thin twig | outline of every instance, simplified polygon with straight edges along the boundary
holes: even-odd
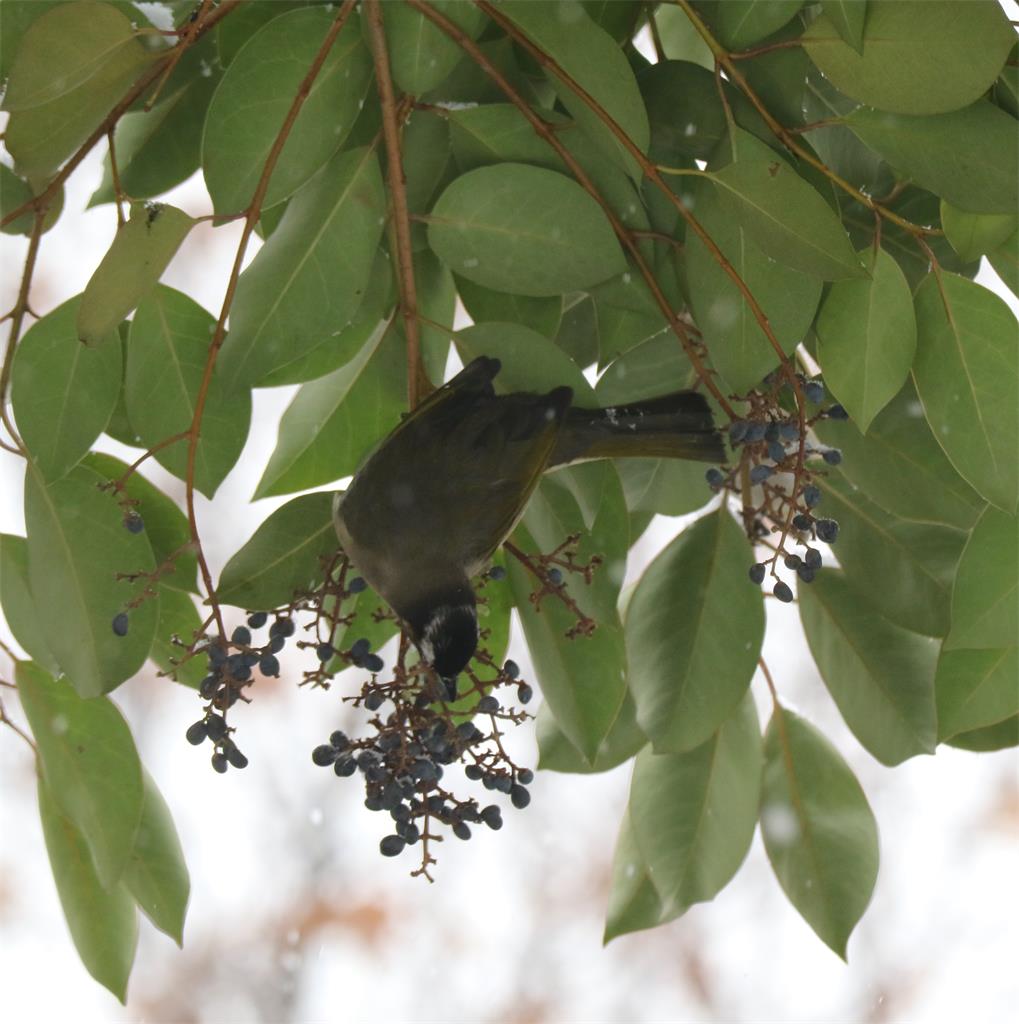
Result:
[[[123,194],[116,157],[113,126],[107,131],[108,147],[108,152],[115,198],[115,204],[118,230],[124,226],[125,220],[121,204]]]
[[[190,429],[165,438],[147,450],[126,469],[119,479],[115,482],[114,486],[117,491],[122,490],[127,481],[134,473],[142,463],[162,450],[177,442],[190,438]]]
[[[431,389],[422,363],[417,315],[417,301],[406,187],[406,179],[403,167],[400,138],[402,118],[398,117],[385,34],[381,0],[366,0],[365,13],[381,107],[383,131],[387,155],[387,174],[393,214],[392,221],[396,244],[397,279],[400,293],[400,304],[406,335],[408,405],[412,410]]]
[[[19,726],[8,716],[2,699],[0,699],[0,724],[5,724],[21,737],[31,748],[33,752],[37,755],[38,751],[34,742],[30,735]]]

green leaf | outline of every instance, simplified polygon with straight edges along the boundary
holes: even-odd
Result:
[[[666,58],[693,62],[713,72],[715,63],[713,54],[683,10],[674,5],[662,5],[655,11],[655,18],[662,41]]]
[[[952,274],[942,273],[938,279],[933,275],[917,290],[915,298],[918,333],[917,353],[913,369],[917,389],[934,436],[961,475],[984,497],[1009,513],[1015,510],[1019,496],[1019,422],[1014,414],[1019,405],[1019,341],[1015,318],[1004,301],[986,288]]]
[[[429,219],[429,245],[455,273],[494,290],[529,296],[549,296],[588,287],[625,270],[621,249],[601,208],[581,187],[563,175],[522,164],[507,163],[472,170],[455,180],[440,196]]]
[[[742,129],[732,128],[734,160],[710,177],[718,185],[720,202],[737,217],[741,226],[753,242],[774,259],[801,272],[827,280],[866,276],[841,224],[821,195],[770,147]]]
[[[532,2],[504,5],[500,10],[585,90],[626,133],[639,151],[647,153],[650,135],[647,115],[634,75],[622,50],[607,32],[591,20],[581,5],[570,0],[557,2]],[[642,173],[636,160],[622,145],[603,121],[578,95],[549,72],[549,77],[562,103],[587,135],[634,179],[640,181]]]
[[[748,852],[757,822],[762,766],[762,744],[756,709],[748,692],[733,713],[706,742],[682,754],[654,754],[648,747],[636,757],[628,804],[634,836],[667,916],[713,898],[730,881]]]
[[[156,55],[147,52],[132,29],[130,19],[109,4],[83,3],[64,4],[44,13],[30,25],[19,43],[4,101],[4,108],[13,111],[7,125],[4,141],[19,174],[34,180],[48,177],[83,143]]]
[[[0,604],[5,622],[14,638],[24,651],[45,670],[54,675],[59,673],[59,667],[49,649],[46,621],[39,613],[29,587],[28,576],[28,552],[26,538],[0,532]]]
[[[879,855],[877,825],[861,786],[844,760],[826,738],[808,722],[787,709],[777,707],[765,735],[765,762],[761,798],[761,827],[766,851],[776,876],[793,905],[819,937],[844,960],[850,934],[869,903],[877,876]]]
[[[712,22],[719,39],[729,51],[743,50],[772,34],[794,17],[803,5],[803,0],[728,0],[718,5]]]
[[[566,168],[554,150],[536,134],[533,127],[516,107],[508,103],[492,103],[451,110],[449,116],[451,146],[456,164],[462,172],[507,161],[531,164],[548,169],[566,172]],[[572,123],[566,118],[552,111],[542,112],[552,126],[568,125]]]
[[[202,620],[190,594],[165,587],[160,590],[160,615],[150,656],[161,672],[196,690],[207,673],[204,659],[200,657],[191,658],[178,666],[185,649],[171,640],[175,635],[185,644],[192,643],[201,630]]]
[[[951,245],[963,260],[978,260],[982,255],[989,254],[1016,232],[1019,220],[1015,214],[976,214],[961,210],[942,200],[940,209],[942,226]]]
[[[156,564],[164,564],[174,555],[173,570],[160,577],[160,586],[198,594],[196,554],[180,550],[190,542],[190,530],[186,515],[176,502],[135,470],[122,486],[123,493],[135,503],[134,509],[142,516],[146,536],[150,543]],[[111,483],[121,479],[129,467],[126,463],[105,453],[91,452],[84,458],[84,465]]]
[[[951,597],[951,629],[945,642],[945,649],[974,648],[996,648],[1014,645],[1019,641],[1019,585],[1015,568],[1019,565],[1019,521],[1015,518],[989,505],[978,521],[962,554]]]
[[[976,752],[991,752],[1019,745],[1019,714],[991,726],[955,735],[946,742],[951,746]]]
[[[702,464],[670,459],[650,459],[636,458],[616,460],[616,464],[623,486],[628,509],[632,512],[646,512],[672,516],[684,515],[702,508],[711,496],[705,485],[704,470]]]
[[[323,485],[353,473],[367,454],[398,422],[406,401],[406,358],[399,338],[384,322],[379,324],[357,355],[338,370],[301,386],[281,418],[276,446],[255,492],[256,499]]]
[[[880,614],[906,629],[929,636],[945,636],[949,631],[952,583],[967,536],[963,531],[942,525],[916,522],[900,518],[882,509],[835,470],[817,481],[824,495],[823,514],[834,517],[840,526],[836,551],[839,563],[851,585],[864,594]]]
[[[976,213],[1013,213],[1019,203],[1019,154],[1015,145],[1015,119],[985,100],[979,100],[963,110],[929,116],[910,116],[860,108],[846,118],[845,123],[867,145],[874,149],[899,172],[963,210]]]
[[[78,337],[87,345],[99,344],[142,301],[152,292],[163,272],[195,223],[191,217],[172,206],[148,203],[133,206],[130,221],[118,231],[110,248],[91,277],[81,298],[77,320]]]
[[[79,462],[108,423],[119,398],[121,374],[121,347],[117,338],[107,336],[99,346],[89,347],[79,342],[76,322],[81,298],[76,296],[42,318],[27,332],[16,350],[11,379],[13,408],[18,427],[27,448],[43,476],[50,480],[59,478]]]
[[[635,706],[631,696],[627,693],[614,721],[591,762],[587,761],[577,748],[568,740],[545,705],[538,709],[536,727],[539,755],[539,769],[558,772],[587,774],[608,771],[630,759],[647,744],[647,740],[637,723]]]
[[[658,753],[689,751],[706,741],[735,708],[746,691],[755,670],[764,633],[763,599],[759,590],[746,584],[745,573],[754,556],[741,530],[723,508],[700,519],[672,541],[646,569],[629,604],[625,623],[630,687],[637,705],[637,719]]]
[[[69,819],[61,813],[41,774],[38,779],[38,804],[47,851],[62,909],[78,954],[89,973],[122,1002],[126,1004],[126,990],[135,955],[138,933],[138,919],[134,901],[124,885],[119,883],[109,889],[100,882],[82,835]]]
[[[214,318],[187,295],[165,286],[161,286],[139,306],[130,328],[125,386],[125,399],[128,416],[143,445],[149,447],[190,428],[203,379],[208,350],[215,327]],[[249,392],[229,393],[224,383],[225,376],[219,367],[210,380],[196,452],[194,478],[197,489],[211,498],[242,452],[250,420],[251,400]],[[187,479],[188,442],[186,438],[158,451],[153,458],[180,479]]]
[[[475,323],[492,322],[503,322],[519,324],[549,338],[554,338],[558,330],[562,313],[562,301],[560,297],[531,297],[495,291],[464,278],[456,281],[458,293],[468,314]]]
[[[391,63],[393,78],[401,90],[412,95],[418,96],[438,86],[461,60],[462,51],[458,44],[418,11],[402,3],[386,3],[383,8],[385,32]],[[465,0],[434,0],[429,5],[454,23],[472,40],[478,36],[487,20],[481,11]]]
[[[822,11],[843,41],[859,54],[863,53],[863,35],[867,12],[867,0],[821,0]]]
[[[860,254],[872,270],[870,279],[835,282],[822,303],[817,321],[818,355],[826,383],[840,403],[846,408],[861,431],[865,433],[876,415],[901,389],[909,374],[916,348],[916,325],[911,294],[907,281],[895,261],[882,249],[875,256],[872,250]]]
[[[35,197],[31,186],[20,178],[5,165],[0,164],[0,219],[6,218],[12,212]],[[31,209],[2,227],[2,234],[30,236],[34,229],[35,218]],[[64,206],[64,190],[62,185],[49,207],[43,222],[43,232],[48,231],[58,220]]]
[[[443,180],[451,161],[450,134],[449,123],[446,119],[428,111],[415,111],[405,124],[401,138],[401,155],[408,209],[411,215],[427,212],[438,187]],[[423,225],[412,223],[412,231],[424,230]]]
[[[798,587],[801,621],[816,665],[844,720],[862,745],[883,764],[894,765],[920,753],[933,753],[937,729],[934,695],[934,676],[938,653],[937,640],[905,630],[874,612],[869,593],[855,590],[840,571],[825,569],[811,584]]]
[[[660,898],[650,880],[648,866],[638,848],[627,808],[623,816],[613,858],[611,886],[603,941],[607,943],[620,935],[654,927],[678,916],[683,910],[675,910],[670,917],[664,914]]]
[[[267,22],[292,11],[307,6],[306,0],[272,0],[272,3],[261,3],[241,4],[231,12],[230,17],[222,20],[216,27],[216,40],[219,63],[225,68],[234,60],[242,48]]]
[[[211,74],[207,77],[200,76],[184,84],[150,111],[137,111],[126,114],[118,121],[114,136],[114,142],[118,173],[122,189],[134,199],[150,198],[164,193],[188,178],[200,165],[202,131],[206,112],[220,76]],[[89,199],[89,207],[113,201],[116,197],[111,166],[107,156],[102,183]]]
[[[691,386],[695,379],[689,362],[674,333],[670,330],[645,340],[604,367],[596,386],[597,404],[602,408],[666,395]]]
[[[762,308],[772,330],[787,356],[803,339],[812,322],[823,287],[821,280],[774,261],[761,249],[713,187],[706,182],[697,182],[690,193],[696,217]],[[778,365],[780,359],[759,325],[742,293],[698,236],[691,232],[687,237],[686,270],[691,309],[708,347],[713,364],[731,390],[742,394],[759,383],[764,376]]]
[[[385,220],[385,198],[377,159],[372,148],[339,153],[289,204],[281,222],[239,280],[230,331],[221,353],[222,372],[239,388],[259,383],[266,375],[321,345],[325,338],[339,333],[355,316],[366,289]]]
[[[169,807],[149,773],[143,769],[144,793],[140,822],[123,882],[142,910],[154,925],[182,946],[184,921],[190,892],[190,879],[180,842]]]
[[[1019,296],[1019,232],[1016,232],[997,249],[988,255],[989,262],[1004,284],[1012,291],[1013,295]]]
[[[1019,714],[1019,688],[1015,685],[1019,674],[1019,651],[1015,645],[999,649],[965,650],[943,650],[938,665],[935,683],[937,703],[939,740],[944,740],[966,732],[1000,723]]]
[[[698,64],[677,60],[663,60],[642,70],[637,79],[647,108],[651,134],[648,157],[656,163],[674,166],[684,159],[708,160],[726,134],[725,112],[720,100],[713,73]]]
[[[839,22],[823,16],[812,23],[803,35],[803,44],[811,58],[840,91],[872,107],[905,114],[928,115],[957,110],[979,98],[994,82],[1014,42],[1014,35],[999,4],[990,0],[869,0],[861,48],[848,45]]]
[[[634,263],[629,263],[629,269],[621,275],[591,289],[590,294],[595,303],[598,320],[599,362],[603,364],[668,329],[668,322],[641,273]]]
[[[143,798],[143,772],[129,727],[117,707],[108,698],[82,699],[67,679],[55,679],[30,662],[18,662],[15,673],[20,699],[37,745],[44,776],[56,804],[82,833],[103,886],[109,888],[122,878],[127,867],[141,818]]]
[[[80,466],[63,479],[47,486],[30,470],[25,483],[25,520],[27,525],[29,578],[33,597],[39,609],[59,609],[61,620],[48,631],[48,645],[59,664],[82,697],[93,697],[112,690],[142,667],[150,649],[158,614],[158,599],[147,599],[129,613],[129,633],[123,637],[115,635],[110,623],[145,588],[145,579],[134,584],[117,580],[117,574],[152,571],[154,564],[151,548],[145,534],[131,534],[123,527],[121,510],[111,492],[101,492],[102,477]]]
[[[970,529],[984,507],[983,499],[959,476],[937,443],[923,414],[923,408],[911,383],[907,383],[872,423],[865,438],[852,423],[821,419],[814,428],[823,442],[840,449],[844,456],[840,469],[847,480],[889,512],[907,519],[950,525],[965,530]]]
[[[208,109],[202,147],[202,164],[206,183],[217,214],[237,214],[249,205],[266,160],[302,82],[337,14],[322,7],[299,9],[273,19],[251,37],[229,65]],[[330,159],[351,131],[370,83],[371,59],[363,43],[357,16],[352,15],[336,38],[293,125],[272,176],[263,205],[266,209],[292,195]]]
[[[339,547],[332,521],[333,492],[316,492],[295,498],[274,511],[259,527],[251,538],[230,558],[220,577],[216,595],[221,602],[252,610],[268,610],[288,603],[299,592],[320,581],[324,572],[322,559],[331,557]]]

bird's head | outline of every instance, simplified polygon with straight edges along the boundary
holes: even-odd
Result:
[[[455,695],[455,679],[466,667],[475,653],[478,642],[478,628],[476,606],[473,590],[468,586],[428,602],[415,614],[405,618],[410,628],[411,636],[421,655],[443,681],[449,694]]]

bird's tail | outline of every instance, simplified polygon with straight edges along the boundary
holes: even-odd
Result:
[[[653,399],[601,409],[569,408],[548,465],[549,469],[591,459],[637,457],[674,458],[708,462],[723,462],[726,456],[721,436],[714,424],[710,408],[703,394],[691,391],[683,391]]]

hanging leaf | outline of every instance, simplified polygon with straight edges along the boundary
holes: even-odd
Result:
[[[547,297],[531,297],[490,290],[467,279],[457,279],[457,291],[468,314],[475,324],[487,322],[502,322],[519,324],[549,338],[555,337],[559,327],[562,311],[562,301],[559,296]]]
[[[774,150],[743,129],[732,128],[734,160],[710,176],[719,188],[718,196],[723,208],[731,211],[749,237],[767,255],[789,267],[825,280],[866,276],[839,220],[819,193],[793,170]]]
[[[803,339],[812,322],[823,287],[821,280],[774,261],[756,243],[712,185],[699,181],[689,191],[694,214],[761,307],[784,352],[789,356]],[[779,364],[779,356],[763,332],[742,292],[697,235],[691,232],[687,235],[686,270],[691,309],[708,346],[712,362],[732,392],[745,393]]]
[[[932,434],[912,384],[908,382],[872,423],[865,438],[852,423],[821,419],[814,428],[823,442],[841,450],[844,456],[840,469],[846,479],[883,508],[903,518],[949,525],[965,530],[970,529],[984,507],[984,501],[956,472]]]
[[[108,889],[124,877],[141,820],[143,797],[143,772],[130,730],[120,711],[107,697],[83,700],[66,679],[55,679],[30,662],[18,662],[15,673],[20,699],[37,745],[44,778],[59,809],[82,834],[102,885]]]
[[[0,607],[10,633],[25,652],[46,671],[53,675],[59,674],[59,666],[49,650],[46,621],[39,613],[29,587],[28,576],[28,552],[26,538],[0,532]]]
[[[849,412],[859,429],[865,434],[876,414],[900,391],[908,376],[916,350],[916,326],[910,289],[902,272],[885,250],[878,250],[875,260],[872,250],[859,254],[872,271],[870,279],[839,281],[832,285],[821,307],[816,326],[818,341],[817,353],[827,385],[838,400]]]
[[[803,5],[803,0],[727,0],[727,2],[718,4],[713,19],[713,25],[721,42],[731,51],[743,50],[771,35],[792,19]]]
[[[759,589],[748,585],[744,574],[753,557],[743,533],[724,509],[705,516],[682,532],[646,569],[628,606],[626,632],[630,687],[637,705],[637,719],[657,753],[689,751],[705,742],[733,711],[745,693],[756,667],[764,632],[763,601]]]
[[[976,752],[992,752],[1012,747],[1019,746],[1019,714],[994,725],[958,734],[952,737],[947,741],[950,746]]]
[[[799,586],[800,616],[810,649],[822,678],[847,724],[864,747],[883,764],[894,765],[920,753],[933,753],[937,729],[934,695],[934,676],[938,653],[938,641],[903,629],[875,613],[864,592],[854,590],[840,571],[826,569],[809,585]]]
[[[387,3],[383,9],[386,38],[394,80],[402,91],[417,96],[438,86],[460,61],[463,52],[458,44],[420,12],[403,3]],[[471,3],[464,0],[435,0],[430,5],[439,13],[449,19],[471,39],[477,38],[487,20],[482,12]]]
[[[936,688],[939,739],[943,740],[970,731],[1001,723],[1019,714],[1019,688],[1015,685],[1019,674],[1019,649],[1013,645],[999,649],[965,650],[943,650],[939,660],[935,684]]]
[[[978,521],[963,552],[952,592],[951,629],[945,642],[945,650],[965,648],[999,648],[1014,645],[1019,639],[1019,585],[1015,568],[1019,563],[1019,521],[1015,518],[989,505]]]
[[[708,160],[726,134],[725,112],[720,100],[713,73],[700,65],[683,60],[662,60],[642,70],[638,80],[649,118],[651,135],[649,156],[655,163],[676,166],[683,160]]]
[[[878,838],[876,822],[858,780],[833,746],[809,723],[786,708],[777,707],[765,735],[764,753],[765,759],[761,799],[761,829],[768,858],[789,900],[821,939],[844,960],[850,934],[870,901],[878,869]]]
[[[143,445],[150,447],[190,429],[203,380],[208,351],[216,323],[211,315],[186,295],[162,285],[140,305],[130,327],[125,385],[125,399],[128,416]],[[210,380],[194,462],[195,488],[211,498],[237,460],[246,440],[251,412],[250,393],[229,394],[222,373],[217,371]],[[188,477],[188,441],[187,437],[157,451],[154,458],[180,480]]]
[[[138,935],[137,911],[133,899],[122,882],[110,888],[103,885],[96,873],[86,843],[71,821],[60,812],[42,775],[38,779],[38,803],[43,832],[51,868],[64,915],[76,949],[89,974],[125,1004],[128,979],[133,965]]]
[[[836,470],[817,481],[824,496],[824,514],[835,519],[839,525],[837,552],[839,564],[851,585],[864,594],[880,614],[902,627],[929,636],[945,636],[949,630],[952,583],[968,535],[963,531],[934,523],[922,523],[900,518],[882,509]]]
[[[980,97],[993,84],[1014,42],[1014,35],[999,4],[992,2],[973,3],[968,0],[868,0],[864,26],[861,2],[855,14],[863,31],[862,48],[845,41],[844,28],[830,10],[836,4],[825,4],[823,16],[815,20],[803,35],[803,45],[811,58],[840,91],[872,107],[905,114],[931,115],[960,109]]]
[[[1015,214],[974,214],[959,209],[942,200],[940,207],[942,226],[951,245],[963,260],[979,260],[982,255],[990,254],[1016,232],[1019,220]]]
[[[749,850],[757,821],[762,765],[762,743],[753,697],[746,693],[734,714],[720,725],[716,733],[702,745],[680,754],[654,754],[648,747],[636,757],[627,810],[635,838],[666,915],[685,910],[696,903],[710,900],[730,881]]]
[[[647,116],[634,75],[622,51],[607,32],[590,19],[581,5],[570,0],[543,2],[534,1],[523,4],[504,5],[500,10],[582,87],[626,133],[640,152],[647,152],[650,134]],[[636,160],[622,145],[603,121],[571,88],[549,71],[549,79],[562,103],[589,137],[634,179],[639,181],[643,175]]]
[[[27,179],[40,180],[49,177],[84,142],[155,57],[143,47],[128,17],[110,4],[66,3],[45,12],[28,26],[18,46],[4,99],[4,109],[12,111],[3,139],[19,173]]]
[[[119,396],[122,371],[119,339],[108,334],[96,347],[84,346],[79,339],[76,325],[80,296],[69,300],[35,323],[22,339],[16,350],[11,379],[11,399],[19,431],[32,458],[46,480],[58,479],[79,462],[107,426]]]
[[[539,769],[549,771],[586,774],[608,771],[627,761],[647,744],[647,739],[637,724],[635,706],[631,696],[627,693],[614,721],[591,762],[587,761],[577,748],[568,740],[545,705],[538,709],[536,727],[539,755]]]
[[[179,838],[166,802],[149,773],[143,769],[144,794],[140,819],[136,838],[123,880],[125,886],[152,923],[182,946],[184,921],[190,890],[190,880]]]
[[[87,345],[100,344],[120,323],[155,287],[163,272],[196,221],[182,211],[168,205],[148,203],[133,206],[130,221],[119,230],[110,248],[91,277],[82,295],[77,318],[78,337]]]
[[[248,208],[264,165],[297,92],[336,14],[322,7],[298,9],[271,20],[248,40],[231,62],[211,101],[206,118],[202,162],[206,183],[217,214],[235,214]],[[371,80],[371,59],[362,41],[357,14],[350,16],[334,42],[291,129],[268,186],[263,205],[267,209],[292,195],[330,159],[351,132]]]
[[[356,314],[366,290],[385,220],[385,198],[377,159],[373,150],[365,148],[339,154],[290,202],[280,224],[239,279],[230,330],[221,353],[221,372],[239,389],[259,382],[268,374],[307,353],[347,326]]]
[[[985,100],[979,100],[962,110],[929,116],[910,116],[860,108],[845,118],[845,123],[867,145],[875,150],[899,172],[962,210],[977,213],[1013,213],[1019,203],[1019,157],[1014,146],[1015,120]]]
[[[505,163],[473,170],[455,180],[438,199],[429,220],[429,245],[456,274],[495,290],[530,296],[550,296],[591,286],[625,270],[621,249],[600,207],[579,185],[560,174],[521,164]]]
[[[66,675],[82,697],[93,697],[113,689],[140,669],[149,652],[158,614],[158,599],[150,598],[128,612],[128,635],[115,635],[111,623],[141,593],[145,579],[133,584],[116,578],[118,573],[150,573],[154,565],[151,548],[145,534],[132,534],[124,528],[122,512],[112,494],[101,491],[102,477],[80,466],[58,482],[46,486],[32,471],[25,478],[25,520],[27,524],[29,580],[34,601],[39,609],[60,609],[60,622],[48,631],[48,646]]]
[[[217,589],[217,597],[221,602],[252,610],[269,610],[288,603],[296,594],[324,578],[323,560],[334,555],[339,547],[332,520],[333,492],[315,492],[291,500],[271,514],[260,526],[255,533],[232,557],[224,568]]]
[[[1019,405],[1019,340],[1014,317],[1003,300],[984,287],[952,274],[942,273],[939,280],[932,275],[917,291],[915,298],[918,333],[917,352],[913,370],[918,392],[934,435],[957,470],[981,495],[1007,512],[1013,512],[1019,499],[1019,425],[1014,414]]]
[[[277,443],[255,493],[255,498],[288,493],[326,484],[353,473],[366,455],[398,422],[405,405],[406,357],[400,340],[392,331],[387,335],[387,324],[380,323],[356,356],[338,370],[301,386],[280,421]]]
[[[842,40],[858,53],[862,54],[864,27],[867,15],[868,0],[821,0],[822,12],[838,33]]]

